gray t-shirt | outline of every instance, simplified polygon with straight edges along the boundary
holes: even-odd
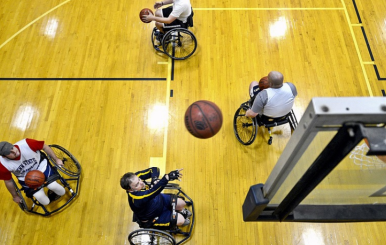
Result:
[[[289,113],[293,106],[294,100],[297,95],[297,91],[295,86],[292,83],[288,82],[283,84],[282,88],[269,88],[262,91],[257,95],[252,106],[251,110],[256,113],[260,114],[264,114],[266,116],[275,118],[283,116]]]

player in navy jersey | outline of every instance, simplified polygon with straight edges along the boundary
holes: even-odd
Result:
[[[120,183],[122,188],[127,191],[129,204],[137,219],[144,225],[148,224],[154,227],[169,227],[172,221],[172,204],[170,195],[164,194],[161,193],[169,181],[176,180],[182,177],[181,169],[173,171],[165,175],[160,179],[158,179],[160,172],[158,168],[154,167],[134,173],[129,172],[122,176]],[[177,226],[187,226],[190,222],[189,217],[192,215],[190,211],[185,208],[186,202],[182,199],[178,198],[175,210],[178,212],[176,222]],[[150,185],[146,185],[143,180],[147,180],[151,179]]]
[[[4,141],[0,142],[0,180],[4,180],[6,187],[11,194],[15,203],[20,203],[21,199],[16,192],[11,173],[15,175],[22,186],[24,191],[28,197],[34,196],[39,202],[41,204],[46,205],[50,203],[50,200],[54,200],[65,194],[65,189],[55,181],[51,183],[46,187],[49,189],[48,198],[43,188],[31,189],[25,184],[24,180],[27,173],[32,170],[38,170],[44,173],[46,179],[53,174],[52,169],[46,158],[42,157],[40,151],[43,150],[60,166],[64,166],[62,160],[58,158],[49,146],[44,143],[45,142],[26,138],[14,144]]]

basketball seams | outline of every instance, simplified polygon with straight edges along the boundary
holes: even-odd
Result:
[[[214,104],[210,103],[212,102],[208,103],[209,101],[202,100],[204,101],[200,101],[202,102],[209,106],[216,111],[217,115],[219,115],[221,119],[221,124],[222,126],[223,119],[221,110]],[[220,127],[221,129],[221,126]]]
[[[192,130],[194,130],[196,135],[202,136],[201,135],[196,129],[193,123],[192,114],[192,110],[194,105],[196,105],[199,109],[200,107],[194,103],[189,107],[189,117],[190,123]]]
[[[198,104],[196,106],[198,107],[202,114],[203,119],[205,119],[211,131],[213,137],[214,134],[214,131],[211,125],[209,120],[207,119],[206,115]]]

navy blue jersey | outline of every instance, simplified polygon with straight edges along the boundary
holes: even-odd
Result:
[[[160,194],[167,184],[168,180],[164,176],[158,183],[151,188],[150,189],[148,185],[144,190],[132,192],[128,192],[128,198],[129,204],[131,208],[139,220],[143,221],[150,220],[158,216],[162,213],[164,205],[169,205],[163,203],[163,199]],[[137,177],[143,180],[150,179],[150,178],[154,179],[159,177],[159,168],[153,167],[148,169],[134,173],[138,176]]]

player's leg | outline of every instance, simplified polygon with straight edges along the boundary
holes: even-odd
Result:
[[[63,196],[65,194],[65,190],[64,187],[59,184],[55,181],[56,182],[53,182],[48,185],[47,184],[47,188],[51,190],[55,193],[60,196]]]
[[[155,24],[158,30],[159,30],[163,33],[164,32],[163,29],[163,23],[159,22],[155,22]],[[155,16],[158,17],[164,17],[163,12],[163,10],[161,9],[157,9],[155,13]]]
[[[63,186],[59,184],[55,181],[53,181],[53,182],[47,185],[47,189],[52,190],[48,192],[48,197],[51,201],[56,200],[61,196],[62,196],[65,194],[65,190]],[[57,174],[52,168],[50,164],[47,164],[46,168],[44,172],[45,176],[47,181],[49,178],[50,177],[56,174]]]
[[[44,191],[44,188],[41,188],[41,189],[33,194],[33,198],[34,196],[38,202],[43,205],[48,205],[50,203],[50,199],[47,196]]]

